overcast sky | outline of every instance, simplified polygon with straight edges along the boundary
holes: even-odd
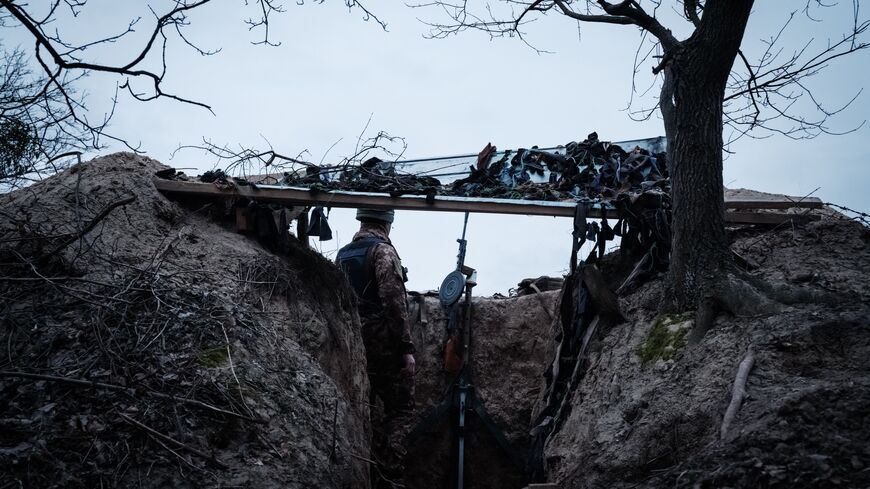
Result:
[[[435,10],[412,10],[401,3],[371,2],[370,6],[388,25],[387,31],[333,0],[321,5],[287,3],[285,13],[272,17],[271,34],[278,47],[253,46],[260,34],[248,32],[243,20],[258,13],[239,1],[226,0],[192,11],[187,36],[203,47],[223,50],[215,56],[202,57],[176,39],[170,39],[165,90],[212,105],[214,113],[168,100],[140,103],[122,97],[112,125],[113,134],[138,142],[147,155],[175,167],[210,169],[215,161],[207,155],[188,149],[169,157],[179,145],[196,144],[204,137],[220,143],[262,146],[265,138],[282,153],[295,154],[308,149],[312,161],[332,161],[351,153],[357,137],[371,115],[371,128],[406,138],[408,158],[475,153],[490,141],[501,149],[565,144],[597,131],[602,139],[617,141],[662,135],[660,118],[634,123],[625,110],[631,91],[632,64],[640,35],[628,26],[578,25],[556,14],[529,25],[527,40],[551,54],[540,54],[516,39],[491,39],[485,34],[469,32],[443,40],[424,39],[427,28],[417,19],[444,20]],[[724,166],[726,185],[794,195],[814,194],[822,199],[866,211],[870,208],[867,125],[849,135],[796,142],[780,136],[762,140],[745,138],[733,145]],[[506,293],[522,278],[564,273],[570,252],[571,220],[563,218],[471,215],[467,263],[479,270],[479,294]],[[399,211],[392,237],[410,273],[409,289],[434,289],[455,265],[456,239],[461,231],[462,215]],[[107,63],[128,59],[153,21],[144,1],[92,0],[76,20],[62,19],[56,27],[73,42],[119,32],[133,17],[143,17],[135,35],[106,49],[89,50],[87,59]],[[832,106],[846,102],[868,82],[870,53],[860,53],[834,63],[811,83],[819,100]],[[818,48],[847,29],[851,22],[851,1],[817,13],[824,20],[816,23],[798,14],[784,37],[787,51],[812,40]],[[765,47],[759,40],[771,37],[788,17],[789,5],[799,9],[801,1],[760,2],[750,21],[742,50],[753,60]],[[349,241],[357,226],[351,210],[332,210],[331,221],[337,240],[316,245],[328,255]],[[98,73],[85,81],[93,114],[106,109],[117,79]],[[870,93],[863,94],[831,124],[833,130],[859,126],[870,111]],[[20,30],[4,29],[3,44],[29,47],[33,42]],[[652,84],[650,60],[642,66],[639,85]],[[675,33],[682,37],[689,25],[677,22]],[[168,2],[150,2],[157,12],[167,9]],[[635,108],[655,103],[648,95]],[[661,14],[673,23],[675,14],[665,11]]]

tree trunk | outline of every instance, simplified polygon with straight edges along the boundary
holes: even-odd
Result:
[[[680,309],[693,308],[707,295],[726,262],[728,244],[725,230],[722,149],[722,95],[710,87],[686,86],[687,76],[678,78],[675,93],[675,132],[670,153],[674,157],[671,165],[673,217],[673,232],[670,272],[675,304]]]
[[[667,130],[672,184],[673,235],[669,282],[672,303],[679,310],[693,309],[715,296],[717,285],[723,278],[730,260],[728,239],[725,230],[722,148],[723,114],[723,100],[726,83],[741,42],[753,0],[711,0],[706,3],[703,20],[691,37],[679,45],[672,54],[672,60],[665,73],[666,86],[673,82],[673,87],[662,87],[663,96],[672,90],[673,104],[667,99],[661,108]]]

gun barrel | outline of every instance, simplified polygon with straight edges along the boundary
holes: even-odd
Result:
[[[462,237],[456,240],[459,244],[459,252],[457,256],[457,270],[461,271],[464,265],[465,256],[466,254],[467,240],[465,239],[467,227],[468,222],[469,212],[465,212]]]

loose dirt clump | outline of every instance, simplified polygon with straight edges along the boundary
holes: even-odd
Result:
[[[0,487],[369,487],[369,427],[364,353],[352,296],[341,274],[318,254],[292,242],[288,256],[279,256],[212,219],[225,213],[223,202],[186,208],[159,194],[150,181],[154,172],[166,168],[154,160],[121,152],[91,161],[24,189],[0,197],[0,399]]]

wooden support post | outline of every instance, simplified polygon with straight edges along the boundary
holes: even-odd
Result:
[[[307,232],[307,229],[309,225],[308,218],[308,214],[307,209],[298,215],[297,220],[297,237],[301,243],[303,243],[306,247],[310,246],[309,239]]]
[[[239,207],[235,207],[236,231],[240,233],[246,233],[250,231],[250,226],[245,208]]]

